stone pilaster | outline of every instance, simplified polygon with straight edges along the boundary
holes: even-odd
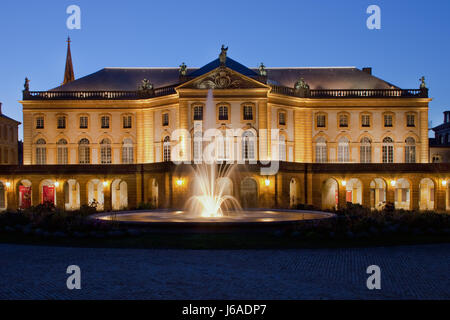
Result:
[[[139,163],[155,163],[154,152],[154,114],[153,110],[146,109],[143,113],[143,150],[143,162]]]
[[[424,111],[420,111],[420,137],[421,141],[420,160],[421,163],[428,163],[429,161],[429,148],[428,127],[428,110]]]
[[[23,140],[24,138],[23,145],[23,161],[24,165],[31,165],[32,163],[32,137],[33,119],[32,114],[29,112],[24,112],[23,115]]]
[[[268,142],[269,132],[267,131],[268,127],[268,112],[267,101],[263,100],[258,103],[258,113],[259,119],[258,117],[259,139],[259,159],[264,161],[269,158],[268,146]]]

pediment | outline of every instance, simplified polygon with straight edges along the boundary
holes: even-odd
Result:
[[[177,87],[177,89],[242,89],[265,88],[270,89],[267,85],[256,80],[243,75],[233,70],[223,66],[221,66],[203,75],[193,79]]]

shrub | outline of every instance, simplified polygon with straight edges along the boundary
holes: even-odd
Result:
[[[155,209],[155,206],[151,203],[146,202],[142,202],[138,204],[137,210],[150,210]]]

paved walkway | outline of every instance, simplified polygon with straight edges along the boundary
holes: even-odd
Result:
[[[450,244],[380,248],[276,250],[246,250],[238,251],[224,250],[218,251],[180,250],[109,249],[31,246],[0,244],[0,299],[359,299],[406,299],[450,299]],[[66,287],[66,267],[73,264],[79,265],[82,273],[82,289],[70,291]],[[370,291],[366,287],[366,267],[373,264],[381,267],[381,290]]]

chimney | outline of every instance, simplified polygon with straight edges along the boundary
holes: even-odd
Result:
[[[0,101],[0,116],[2,113],[2,104]]]
[[[445,111],[444,114],[444,123],[446,123],[450,122],[450,111]],[[1,107],[1,103],[0,105]]]
[[[370,67],[365,67],[361,69],[363,70],[362,71],[370,75],[372,75],[372,68]]]

